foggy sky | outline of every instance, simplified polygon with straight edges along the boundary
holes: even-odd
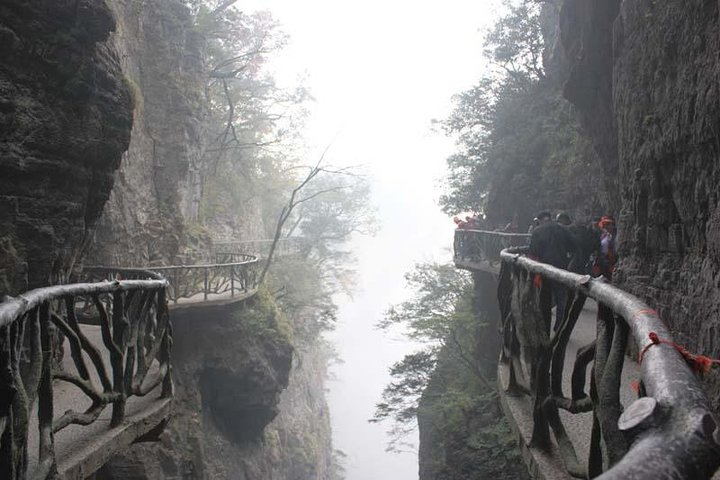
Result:
[[[394,1],[367,0],[362,2],[335,0],[252,0],[239,4],[244,11],[270,10],[290,36],[290,45],[270,64],[281,84],[292,86],[301,75],[316,101],[310,105],[310,116],[304,135],[310,147],[310,163],[331,142],[328,161],[336,165],[365,165],[373,185],[373,203],[377,205],[381,229],[375,237],[356,239],[354,246],[358,256],[358,290],[352,299],[339,298],[340,314],[338,330],[332,334],[344,363],[333,367],[334,380],[329,383],[329,401],[333,423],[335,447],[347,453],[347,480],[417,480],[417,460],[414,454],[385,454],[385,426],[367,423],[388,379],[387,368],[415,348],[396,337],[389,338],[373,328],[389,305],[407,298],[402,276],[416,261],[450,260],[449,253],[441,251],[452,244],[453,224],[437,207],[438,184],[445,167],[445,158],[453,152],[453,141],[431,131],[431,119],[446,117],[451,108],[450,96],[472,86],[481,76],[483,65],[481,54],[482,31],[495,14],[496,0]]]

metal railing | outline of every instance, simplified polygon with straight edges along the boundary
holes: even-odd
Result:
[[[0,478],[14,479],[27,478],[39,479],[54,478],[57,470],[55,434],[72,425],[86,426],[94,423],[109,405],[112,409],[109,429],[123,423],[128,398],[144,396],[160,387],[160,398],[172,397],[172,387],[170,359],[172,339],[166,299],[167,281],[160,279],[73,284],[36,289],[0,303]],[[54,419],[54,404],[58,397],[54,387],[56,381],[65,382],[75,387],[91,405],[83,411],[69,410]],[[94,304],[99,330],[95,336],[79,325],[77,307],[88,302]],[[34,410],[37,414],[38,435],[36,455],[29,452],[29,430]],[[56,356],[64,350],[61,341],[68,342],[71,362],[62,362]],[[28,465],[33,465],[32,472],[27,473]]]
[[[654,310],[637,298],[607,283],[604,279],[576,274],[524,257],[527,247],[513,247],[502,250],[498,294],[503,324],[504,342],[502,360],[509,368],[509,392],[531,395],[533,406],[533,428],[531,446],[548,450],[553,435],[568,473],[579,478],[626,479],[680,479],[693,480],[710,478],[720,464],[720,430],[703,389],[682,355],[672,345],[671,332]],[[570,397],[564,394],[562,384],[566,347],[588,297],[598,302],[596,341],[579,349],[573,366]],[[571,413],[592,412],[593,417],[589,456],[586,462],[580,462],[560,416],[560,409]],[[630,333],[641,356],[641,378],[638,384],[638,398],[624,409],[620,401],[621,376],[626,356]],[[551,289],[559,287],[567,290],[565,314],[557,334],[550,334],[552,299]],[[502,237],[481,245],[496,245],[514,238],[502,233],[486,232],[478,235]],[[492,258],[497,254],[495,249],[480,255]],[[659,344],[651,339],[651,332],[664,341]],[[590,391],[585,391],[589,371]]]

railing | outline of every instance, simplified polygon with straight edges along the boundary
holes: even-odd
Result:
[[[241,252],[258,256],[263,257],[267,256],[274,239],[261,239],[263,240],[243,241],[221,241],[213,243],[213,250],[216,254],[230,252]],[[281,255],[285,255],[298,253],[307,246],[307,240],[303,237],[286,237],[278,240],[276,247],[276,254]]]
[[[455,229],[454,242],[454,255],[456,260],[460,261],[476,263],[485,262],[492,266],[500,263],[502,250],[509,247],[527,245],[530,238],[530,234],[507,233],[490,231],[467,229],[459,229]]]
[[[131,397],[143,397],[161,385],[160,398],[172,397],[170,354],[172,340],[167,302],[193,303],[249,297],[257,288],[259,258],[227,248],[210,254],[215,263],[154,267],[149,268],[87,267],[73,284],[38,289],[0,303],[0,479],[18,479],[22,478],[47,479],[57,474],[55,435],[71,425],[87,426],[96,423],[108,406],[112,407],[109,428],[119,426],[125,417],[126,404]],[[58,400],[53,388],[55,380],[72,385],[87,398],[88,408],[78,412],[76,399],[72,399],[72,409],[55,419],[53,409]],[[40,432],[34,442],[30,442],[29,430],[35,409]],[[37,444],[37,455],[30,456],[28,451],[30,443]],[[69,353],[71,362],[59,360]]]
[[[75,284],[37,289],[0,303],[0,479],[32,478],[37,479],[54,478],[57,469],[55,434],[72,425],[92,425],[109,405],[113,407],[109,427],[113,428],[123,422],[127,402],[132,396],[143,397],[161,386],[160,397],[172,397],[172,382],[170,373],[171,331],[166,300],[167,281],[160,279]],[[65,382],[74,386],[91,404],[85,411],[69,410],[57,418],[53,417],[57,394],[54,389],[54,381]],[[89,303],[93,304],[99,327],[98,338],[94,338],[78,323],[77,306]],[[29,454],[29,429],[35,409],[39,431],[36,457]],[[56,355],[63,350],[60,340],[64,337],[68,343],[72,363],[59,361]],[[34,466],[27,476],[28,465]]]
[[[238,295],[251,293],[257,288],[258,268],[260,260],[255,256],[242,253],[225,252],[215,254],[216,263],[208,264],[149,267],[145,269],[129,269],[113,267],[89,267],[85,269],[85,275],[91,275],[91,279],[136,278],[149,278],[153,275],[168,279],[169,284],[168,300],[174,304],[184,301],[189,302],[206,301],[223,297],[234,298]]]
[[[579,478],[626,479],[708,479],[720,465],[720,431],[705,394],[694,374],[676,348],[664,343],[673,341],[671,334],[656,312],[635,297],[599,279],[579,275],[531,260],[523,255],[527,247],[513,247],[500,252],[502,262],[498,291],[504,331],[503,360],[509,368],[509,391],[518,394],[530,394],[533,402],[533,428],[531,445],[543,449],[549,448],[553,433],[563,461],[569,473]],[[571,378],[571,396],[566,398],[562,386],[563,370],[567,345],[588,297],[598,302],[597,336],[595,341],[578,350]],[[638,387],[638,399],[623,410],[619,394],[629,331],[641,356],[641,377]],[[593,418],[588,462],[581,463],[559,414],[561,409],[571,413],[592,412]],[[565,314],[558,332],[550,336],[552,282],[567,290]],[[589,366],[592,362],[589,393],[585,391]],[[651,340],[651,332],[666,342],[658,344]],[[507,234],[491,233],[512,242]],[[486,256],[492,258],[496,254],[493,250]]]

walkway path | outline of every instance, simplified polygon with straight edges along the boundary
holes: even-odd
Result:
[[[60,478],[68,480],[83,480],[100,468],[109,458],[155,428],[169,418],[172,398],[160,398],[161,384],[152,391],[144,397],[131,396],[127,401],[125,418],[121,425],[110,429],[112,406],[107,406],[96,420],[88,426],[70,425],[55,434],[55,450]],[[91,406],[91,400],[78,388],[64,381],[53,380],[54,419],[56,420],[69,410],[82,412]],[[38,443],[37,401],[35,402],[31,418],[28,438],[29,470],[31,473],[37,463]],[[81,325],[81,330],[101,353],[105,365],[110,365],[109,351],[103,346],[100,327],[92,325]],[[67,339],[64,343],[63,372],[77,374],[75,365],[70,355],[70,346]],[[159,364],[155,360],[144,383],[149,384],[159,376]],[[92,383],[98,390],[103,391],[95,369],[90,369]],[[87,365],[91,365],[91,360],[84,351],[83,355]]]
[[[505,388],[510,382],[509,366],[498,366],[498,388],[505,413],[513,427],[532,479],[569,480],[568,468],[575,475],[585,476],[588,468],[605,480],[709,479],[720,465],[717,449],[720,444],[720,423],[694,371],[704,366],[702,359],[674,348],[672,332],[651,305],[612,284],[586,275],[578,275],[526,257],[528,235],[510,235],[499,232],[460,229],[455,232],[455,263],[457,267],[475,272],[485,272],[496,277],[499,304],[503,321],[503,350],[516,369],[533,369],[532,395],[509,396]],[[548,346],[538,344],[538,321],[545,314],[540,296],[550,292],[533,287],[537,279],[551,281],[588,299],[583,310],[569,314],[568,321],[577,323],[567,339],[567,349],[563,349],[563,339]],[[571,377],[578,349],[595,341],[595,348],[583,351],[582,362],[592,361],[596,376],[602,378],[592,402],[569,403]],[[593,413],[571,414],[562,408],[593,409],[602,426],[598,433],[598,443],[593,442],[593,459],[613,458],[613,467],[605,470],[597,463],[588,461],[593,420]],[[628,357],[626,340],[645,353],[642,370]],[[563,371],[548,364],[548,355],[562,354]],[[561,435],[564,429],[562,456],[551,426]],[[636,380],[642,380],[642,399],[630,386]],[[562,385],[564,392],[552,391],[553,379]],[[527,447],[533,434],[535,443],[545,451]],[[626,452],[622,440],[634,439]],[[605,306],[599,316],[597,301]],[[585,392],[590,391],[587,371]],[[500,260],[506,267],[500,277]],[[566,468],[563,457],[570,463]]]
[[[171,311],[216,307],[244,301],[257,293],[259,267],[263,264],[257,256],[246,253],[248,248],[258,248],[268,242],[247,242],[223,245],[223,251],[212,250],[207,256],[215,262],[144,269],[107,267],[88,267],[78,284],[42,289],[24,294],[39,298],[49,317],[41,322],[44,338],[51,337],[57,327],[65,332],[61,365],[54,367],[49,389],[41,387],[36,391],[48,412],[52,409],[54,420],[44,419],[46,427],[69,414],[84,414],[87,419],[65,426],[52,436],[46,435],[49,450],[40,451],[39,401],[35,400],[30,407],[27,429],[28,472],[32,478],[51,467],[53,452],[59,477],[63,479],[83,480],[96,471],[111,457],[135,442],[155,439],[170,417],[172,401],[168,372],[170,367],[169,332],[165,327],[168,316],[154,316],[166,302]],[[24,379],[26,370],[32,372],[36,364],[43,363],[42,371],[48,372],[53,361],[47,356],[31,354],[39,348],[29,349],[30,328],[13,330],[11,343],[23,361],[11,364]],[[114,292],[118,297],[103,297],[110,328],[120,356],[113,365],[110,349],[102,339],[100,313],[90,300],[91,292]],[[5,303],[0,325],[30,324],[30,307],[14,307],[30,304],[20,299]],[[85,338],[80,340],[78,351],[83,360],[78,364],[71,354],[72,328],[78,328]],[[139,362],[151,361],[143,385],[153,389],[143,395],[133,381],[142,375]],[[114,402],[125,397],[124,416],[117,426],[111,427]],[[298,252],[300,243],[296,238],[281,243],[280,255]],[[98,373],[98,362],[108,375],[109,385],[104,389]],[[124,307],[125,314],[119,323],[114,316],[116,301]],[[86,413],[92,410],[94,398],[98,399],[99,415],[96,419]],[[89,354],[96,350],[100,358],[93,362]],[[90,379],[83,384],[84,369]],[[149,296],[148,287],[157,293]],[[24,478],[24,472],[18,472],[20,478]],[[118,371],[121,379],[113,377]],[[70,382],[60,378],[69,376]]]
[[[532,435],[533,425],[533,409],[531,396],[511,396],[505,392],[509,373],[507,365],[500,363],[498,369],[498,382],[501,404],[521,447],[523,456],[533,480],[567,480],[572,479],[562,462],[555,443],[550,452],[528,447]],[[563,374],[563,390],[568,398],[571,386],[571,374],[578,349],[591,343],[596,337],[597,303],[589,298],[572,334],[567,349]],[[589,455],[590,437],[592,426],[592,412],[573,414],[561,409],[560,414],[563,423],[575,447],[576,453],[581,464],[585,464]],[[622,374],[620,397],[624,408],[628,406],[638,397],[631,386],[632,382],[640,378],[639,364],[626,356]],[[473,271],[482,271],[498,277],[500,268],[499,262],[477,261],[456,258],[456,267]],[[590,376],[588,372],[585,391],[589,391]]]
[[[522,446],[522,453],[533,479],[554,480],[567,480],[571,478],[561,460],[556,448],[549,452],[528,448],[533,429],[532,404],[530,396],[510,396],[505,393],[505,387],[508,382],[508,369],[502,363],[498,370],[498,380],[502,406],[514,432],[518,437],[518,444]],[[596,326],[597,304],[589,299],[570,338],[565,359],[563,387],[565,393],[569,396],[570,388],[570,378],[577,350],[593,341],[596,337]],[[582,463],[586,463],[589,454],[590,436],[592,424],[592,412],[574,414],[561,410],[560,415],[564,425],[575,447],[578,458]],[[622,377],[622,385],[620,391],[621,401],[624,407],[629,406],[638,396],[631,387],[631,382],[640,378],[639,365],[626,356]],[[585,391],[589,391],[589,376]]]

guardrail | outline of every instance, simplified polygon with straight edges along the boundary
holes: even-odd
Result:
[[[216,297],[225,295],[233,298],[240,294],[246,294],[257,288],[258,268],[260,261],[256,256],[241,253],[226,252],[215,254],[216,263],[151,267],[140,269],[109,267],[87,267],[84,271],[85,275],[90,275],[90,279],[139,278],[165,278],[169,281],[168,300],[175,304],[184,300],[207,301],[212,296]]]
[[[454,256],[457,261],[467,261],[475,263],[483,262],[487,262],[491,265],[498,264],[498,269],[501,258],[501,253],[503,249],[513,246],[520,246],[527,245],[530,238],[530,234],[509,233],[459,228],[455,230],[454,239]]]
[[[109,428],[121,425],[125,416],[125,408],[129,398],[145,396],[161,385],[160,398],[172,397],[172,387],[170,359],[172,339],[166,300],[167,281],[161,279],[72,284],[37,289],[0,303],[0,478],[14,479],[29,478],[38,479],[53,478],[56,474],[55,435],[70,425],[86,426],[94,423],[108,406],[113,407]],[[83,411],[69,410],[58,418],[53,418],[55,398],[54,381],[68,382],[89,399],[90,407]],[[77,305],[90,301],[94,306],[103,342],[92,341],[78,323]],[[37,462],[29,476],[29,430],[32,412],[36,409],[39,428]],[[63,335],[68,343],[74,371],[67,371],[54,355],[63,349],[58,343]]]
[[[250,296],[257,288],[259,260],[256,256],[229,250],[212,252],[215,263],[138,268],[106,267],[86,267],[77,283],[34,290],[0,303],[0,478],[17,479],[25,478],[42,479],[53,477],[57,471],[54,435],[71,425],[89,425],[95,423],[107,406],[113,406],[109,428],[119,426],[124,420],[126,403],[131,396],[142,397],[162,385],[161,398],[172,397],[170,354],[172,342],[168,303],[196,303]],[[58,418],[53,419],[53,381],[65,381],[78,389],[89,399],[90,407],[82,411],[69,410]],[[37,408],[39,431],[37,456],[30,463],[28,454],[30,415]],[[65,371],[57,357],[66,354],[60,340],[68,342],[74,372]],[[101,340],[89,338],[88,328],[80,325],[99,326]],[[28,465],[34,466],[28,478]]]
[[[552,431],[568,473],[580,478],[657,480],[662,479],[709,479],[720,465],[720,430],[704,391],[684,358],[674,346],[670,331],[654,310],[637,298],[607,283],[604,279],[576,274],[525,258],[526,247],[509,247],[500,252],[501,264],[498,293],[503,324],[504,345],[502,359],[509,367],[509,392],[532,395],[534,428],[530,445],[543,449],[549,449]],[[595,341],[579,350],[573,367],[570,397],[565,396],[562,387],[563,370],[567,344],[588,297],[598,302],[597,336]],[[588,462],[580,462],[559,414],[560,409],[571,413],[592,412],[593,419]],[[641,379],[638,385],[638,399],[623,410],[619,392],[630,332],[641,355]],[[565,315],[558,332],[550,336],[552,281],[567,289]],[[480,245],[494,245],[515,241],[517,237],[497,232],[482,232],[474,235],[499,237]],[[584,391],[591,362],[590,391]],[[493,258],[497,251],[491,250],[480,257]]]
[[[273,239],[260,239],[262,240],[244,241],[222,241],[214,242],[212,247],[213,253],[220,254],[230,252],[241,252],[258,256],[263,257],[267,255],[273,242]],[[277,255],[283,255],[294,254],[299,252],[309,244],[304,237],[286,237],[278,240],[275,253]]]

